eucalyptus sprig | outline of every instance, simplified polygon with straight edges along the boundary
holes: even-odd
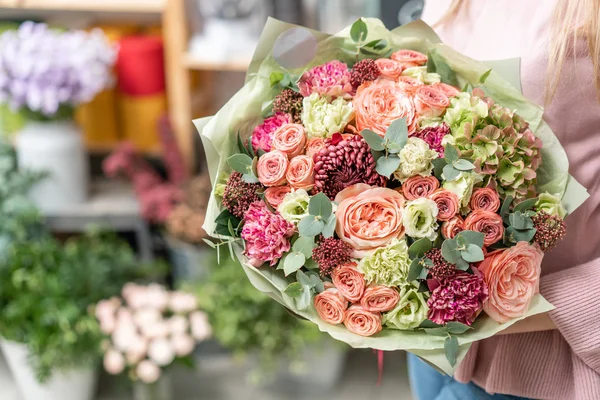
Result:
[[[471,231],[462,231],[452,239],[446,239],[442,244],[441,250],[443,258],[448,262],[455,265],[459,270],[466,271],[469,267],[469,263],[479,262],[484,259],[483,249],[484,243],[484,234],[479,232]]]
[[[299,269],[296,274],[296,282],[291,283],[284,289],[284,293],[295,301],[296,307],[300,310],[304,310],[309,307],[313,294],[321,293],[324,289],[323,281],[320,279],[319,274],[313,271],[304,272]]]
[[[258,156],[251,156],[245,153],[238,153],[229,157],[227,160],[228,165],[234,170],[242,174],[242,179],[247,183],[258,183],[259,181],[257,175],[257,168]],[[249,148],[252,148],[251,144]]]
[[[457,179],[462,172],[468,172],[475,169],[475,165],[470,160],[466,159],[460,158],[458,150],[454,147],[446,143],[444,150],[444,158],[440,158],[433,160],[434,168],[434,173],[436,177],[441,180],[452,181]]]
[[[290,89],[299,93],[298,82],[303,74],[296,75],[289,72],[273,71],[269,76],[270,84],[272,88],[277,86],[282,89]]]
[[[352,24],[350,31],[350,36],[352,40],[356,45],[354,50],[350,50],[342,48],[344,52],[353,57],[355,62],[358,62],[361,55],[365,56],[367,58],[386,58],[390,56],[392,52],[392,48],[390,47],[385,39],[376,39],[368,42],[366,41],[368,34],[368,28],[365,22],[360,18]]]
[[[531,242],[535,236],[536,230],[531,217],[535,215],[535,213],[532,209],[535,205],[537,201],[537,198],[533,198],[525,200],[514,206],[512,212],[508,212],[513,201],[513,197],[509,195],[505,200],[501,208],[500,214],[507,227],[504,234],[504,245],[511,246],[520,241]]]
[[[405,118],[401,118],[392,122],[386,131],[384,138],[369,129],[363,129],[360,133],[371,149],[373,155],[376,160],[376,171],[381,175],[389,178],[393,172],[397,170],[400,164],[400,159],[398,154],[406,144],[408,140],[408,130]]]
[[[440,77],[441,81],[447,84],[454,86],[458,86],[458,80],[456,74],[453,69],[449,66],[444,57],[440,55],[434,50],[427,54],[427,72],[432,73],[437,73]]]
[[[336,221],[332,203],[326,195],[321,192],[310,198],[308,212],[309,210],[309,215],[303,218],[298,225],[298,230],[301,237],[314,237],[321,234],[326,238],[332,237],[335,229],[335,225]]]
[[[434,265],[431,259],[429,259],[424,255],[433,248],[433,243],[425,237],[416,241],[409,247],[408,252],[409,256],[412,260],[407,279],[410,282],[418,280],[426,279],[429,272],[428,268]]]
[[[426,320],[418,327],[425,330],[426,333],[430,335],[446,337],[444,344],[445,356],[451,366],[455,366],[458,357],[459,347],[457,336],[464,333],[473,327],[452,320],[444,325],[437,324],[430,320]]]
[[[244,246],[244,241],[240,238],[240,234],[243,223],[241,219],[235,216],[225,209],[219,214],[215,220],[216,226],[214,233],[226,238],[220,240],[218,243],[203,237],[203,241],[212,248],[216,250],[217,256],[217,262],[220,263],[220,249],[222,245],[227,245],[232,260],[235,260],[233,248],[234,243],[239,242]]]
[[[292,246],[292,251],[283,258],[279,264],[277,269],[283,269],[285,276],[297,271],[305,265],[308,269],[307,261],[312,258],[312,251],[316,245],[314,237],[305,236],[296,238]]]

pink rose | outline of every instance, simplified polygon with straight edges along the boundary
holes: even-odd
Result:
[[[442,236],[446,239],[451,239],[455,237],[459,233],[465,229],[464,225],[464,221],[460,215],[456,215],[449,220],[442,223],[441,230]]]
[[[189,327],[188,319],[182,315],[172,315],[167,321],[169,329],[171,335],[183,334],[187,332]]]
[[[212,334],[212,329],[209,323],[207,315],[203,312],[199,311],[194,311],[190,316],[190,321],[192,336],[198,341],[202,341],[208,339]]]
[[[180,357],[184,357],[192,353],[195,347],[196,343],[192,337],[186,334],[178,334],[171,337],[171,345],[176,355]]]
[[[309,139],[306,146],[306,155],[312,158],[317,154],[324,148],[325,148],[325,139],[318,137],[314,137],[310,139]]]
[[[506,249],[498,250],[488,254],[484,261],[479,265],[479,270],[483,275],[489,291],[489,297],[483,307],[485,312],[494,320],[501,323],[523,316],[529,308],[532,299],[539,291],[539,283],[541,271],[541,263],[544,255],[542,251],[526,242],[519,242],[514,246]]]
[[[131,321],[131,323],[122,324],[118,324],[114,330],[111,336],[111,340],[116,349],[122,351],[127,351],[131,347],[133,343],[139,339],[139,337],[136,331],[135,325]]]
[[[432,85],[431,86],[445,94],[448,97],[454,97],[461,93],[460,90],[452,86],[445,83],[439,82],[441,83],[436,83]]]
[[[348,187],[337,194],[334,201],[339,204],[336,213],[337,222],[336,227],[336,233],[341,240],[347,243],[353,248],[352,257],[361,258],[371,253],[377,248],[385,246],[394,239],[404,236],[404,227],[402,221],[402,211],[405,201],[404,197],[400,193],[388,188],[373,187],[360,183]]]
[[[148,348],[148,357],[159,366],[166,366],[172,363],[175,357],[175,353],[171,344],[169,340],[165,338],[158,338],[151,341]]]
[[[440,91],[430,86],[422,85],[415,92],[414,98],[413,98],[416,109],[421,116],[432,117],[437,117],[441,115],[450,104],[448,97]]]
[[[197,309],[198,305],[197,298],[193,294],[179,291],[175,291],[170,294],[169,303],[169,307],[172,312],[177,313],[188,313],[193,311]]]
[[[424,54],[416,51],[404,49],[403,50],[399,50],[391,54],[391,59],[399,62],[403,65],[405,69],[407,68],[425,65],[427,62],[427,56]]]
[[[103,362],[104,367],[107,372],[112,375],[117,375],[124,371],[125,367],[125,359],[122,353],[118,351],[113,349],[108,349],[104,355]]]
[[[258,179],[263,185],[269,187],[283,185],[286,181],[285,176],[289,163],[287,154],[281,151],[275,150],[262,155],[258,160],[257,167]]]
[[[273,135],[276,129],[283,125],[291,122],[291,118],[289,114],[277,112],[272,116],[265,119],[260,125],[256,126],[252,134],[252,140],[251,138],[252,145],[255,151],[261,149],[267,152],[271,150],[271,146]]]
[[[399,85],[403,92],[412,97],[416,92],[419,87],[424,86],[422,82],[414,78],[407,76],[400,76],[396,81],[398,85]]]
[[[131,344],[125,353],[128,364],[132,365],[136,364],[146,357],[147,355],[148,344],[148,340],[140,337],[136,341]]]
[[[381,77],[392,80],[396,80],[401,74],[404,69],[403,65],[396,61],[389,59],[385,58],[381,58],[374,61],[379,69]]]
[[[349,331],[355,334],[366,337],[374,335],[382,330],[381,319],[381,314],[370,312],[366,310],[361,306],[357,305],[353,305],[345,312],[344,324]]]
[[[458,214],[460,202],[458,196],[454,193],[448,190],[442,188],[435,191],[428,197],[435,202],[438,208],[438,212],[437,219],[444,222],[452,220]],[[456,226],[456,222],[454,222],[454,226]]]
[[[490,246],[503,238],[504,228],[502,218],[494,212],[481,210],[477,210],[469,214],[465,220],[465,230],[470,230],[480,232],[484,234],[484,246]]]
[[[469,206],[473,210],[481,210],[493,212],[497,212],[500,207],[500,200],[497,191],[491,188],[479,188],[475,189],[471,197]]]
[[[339,324],[343,322],[345,312],[348,307],[348,302],[334,285],[326,281],[324,291],[315,296],[314,303],[315,308],[320,318],[324,321],[331,324]]]
[[[160,369],[157,364],[149,360],[142,360],[138,365],[136,369],[136,374],[139,379],[143,382],[148,384],[156,382],[159,378],[161,374]]]
[[[285,195],[293,191],[292,187],[288,186],[273,186],[275,187],[270,187],[266,189],[264,193],[265,199],[269,205],[276,209],[283,200]]]
[[[342,296],[352,302],[358,302],[361,298],[364,292],[366,286],[364,277],[362,273],[358,271],[356,263],[352,262],[336,267],[331,274],[333,284]]]
[[[310,190],[314,185],[314,162],[312,158],[306,155],[299,155],[291,159],[286,174],[286,178],[290,186],[291,186],[295,189],[301,189]]]
[[[285,124],[278,128],[273,134],[272,149],[279,150],[287,154],[290,159],[298,155],[303,154],[307,139],[304,127],[300,124]]]
[[[433,176],[423,176],[417,175],[408,179],[402,186],[402,192],[407,200],[414,200],[418,198],[424,197],[428,197],[432,193],[439,188],[439,181]]]
[[[360,302],[360,304],[364,310],[375,313],[389,311],[395,308],[400,298],[399,293],[396,289],[382,285],[377,285],[371,284],[366,289]]]

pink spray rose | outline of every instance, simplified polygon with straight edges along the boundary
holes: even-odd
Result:
[[[320,318],[324,321],[331,324],[339,324],[343,322],[345,312],[348,307],[348,302],[334,285],[326,281],[324,291],[315,296],[314,303],[315,308]]]
[[[458,196],[454,193],[448,190],[442,188],[435,191],[428,197],[435,202],[438,208],[438,213],[437,218],[438,220],[446,222],[451,220],[457,216],[459,209],[459,204],[460,202]],[[457,221],[455,221],[453,226],[456,226]],[[447,227],[445,232],[448,232]],[[442,226],[442,232],[444,229]],[[459,232],[453,233],[455,234]]]
[[[502,217],[494,212],[482,210],[477,210],[469,214],[465,220],[465,230],[470,230],[480,232],[484,234],[484,246],[490,246],[503,238],[504,228]]]
[[[452,239],[459,233],[464,230],[465,230],[463,218],[459,215],[456,215],[449,220],[442,223],[441,230],[442,236],[446,239]]]
[[[405,94],[411,97],[415,94],[417,89],[423,85],[422,82],[414,78],[407,76],[399,76],[396,81],[399,86]]]
[[[469,205],[472,210],[481,210],[493,212],[497,212],[500,207],[500,200],[497,191],[491,188],[478,188],[480,189],[475,189],[471,197]]]
[[[414,98],[413,98],[415,106],[420,116],[433,117],[437,117],[441,115],[450,104],[448,97],[442,92],[428,85],[422,85],[415,92]]]
[[[399,62],[403,65],[405,69],[407,68],[425,65],[427,62],[427,56],[424,54],[414,50],[402,49],[404,50],[399,50],[391,54],[391,59]]]
[[[442,82],[438,83],[436,83],[432,85],[431,86],[445,94],[448,97],[454,97],[461,93],[459,89],[455,88],[455,87]]]
[[[403,65],[395,60],[384,58],[376,59],[375,62],[380,72],[380,76],[385,79],[396,80],[401,74],[404,69]]]
[[[258,180],[266,187],[283,185],[287,182],[285,176],[289,163],[287,154],[278,150],[274,150],[261,156],[258,160],[257,167]]]
[[[400,298],[398,290],[387,286],[382,285],[370,284],[366,289],[360,302],[360,303],[364,310],[375,313],[389,311],[395,308]]]
[[[310,190],[314,185],[314,162],[312,158],[306,155],[300,155],[291,159],[286,174],[286,179],[290,185],[295,189],[301,189]]]
[[[348,97],[353,90],[351,82],[351,74],[346,64],[338,60],[334,60],[315,67],[305,72],[297,84],[301,94],[306,98],[315,92],[325,96],[336,97]]]
[[[334,269],[331,274],[332,282],[342,296],[352,302],[357,302],[362,298],[366,285],[364,276],[357,268],[357,264],[353,262],[349,262]]]
[[[291,122],[291,118],[288,114],[280,113],[276,113],[272,116],[267,118],[253,130],[251,141],[255,151],[261,149],[267,152],[271,150],[271,146],[273,134],[280,126]]]
[[[266,202],[274,208],[276,209],[283,200],[285,195],[293,191],[293,188],[289,186],[274,186],[266,189],[264,193]]]
[[[300,124],[284,124],[273,133],[272,148],[276,150],[279,150],[287,154],[290,159],[298,155],[303,154],[307,139],[304,127]]]
[[[285,252],[289,251],[290,247],[289,239],[293,234],[295,229],[293,224],[287,221],[278,214],[272,213],[262,201],[251,204],[249,209],[245,216],[245,223],[242,230],[241,236],[247,245],[244,254],[248,257],[250,264],[256,267],[260,266],[265,262],[269,262],[272,267]]]
[[[310,139],[309,139],[306,146],[306,155],[312,158],[317,154],[325,147],[326,143],[325,144],[325,139],[320,137],[314,137]]]
[[[427,197],[439,188],[439,182],[436,177],[432,176],[424,176],[416,175],[409,178],[402,186],[402,192],[407,200],[414,200],[423,197]]]
[[[369,312],[359,305],[353,305],[345,312],[344,324],[349,331],[360,336],[371,336],[381,331],[382,330],[381,315],[378,313]]]

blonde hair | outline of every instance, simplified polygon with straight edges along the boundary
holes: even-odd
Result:
[[[550,27],[549,58],[546,79],[545,100],[546,104],[550,103],[556,93],[565,59],[569,57],[575,58],[575,54],[571,49],[576,47],[578,41],[582,38],[586,40],[590,57],[593,65],[593,71],[598,98],[600,101],[600,0],[557,0]],[[463,8],[467,8],[470,0],[454,0],[446,13],[434,26],[443,25],[455,17]]]

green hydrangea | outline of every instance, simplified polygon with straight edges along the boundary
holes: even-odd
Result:
[[[326,98],[321,96],[317,93],[313,93],[303,99],[303,108],[301,116],[302,122],[307,132],[308,138],[317,137],[326,138],[330,137],[337,132],[342,132],[347,125],[354,117],[354,111],[352,105],[341,97],[339,97],[330,102]]]
[[[466,208],[468,205],[475,186],[483,181],[483,177],[481,175],[471,172],[461,172],[457,179],[450,181],[444,181],[442,187],[454,193],[458,196],[462,208]]]
[[[424,293],[419,293],[415,287],[409,286],[405,286],[400,289],[400,299],[395,309],[383,315],[382,323],[391,329],[408,330],[418,328],[421,323],[427,318],[428,311],[427,300]]]
[[[308,209],[310,197],[306,190],[300,189],[285,195],[277,210],[282,217],[289,222],[296,224],[298,224],[300,220],[309,215]]]
[[[418,80],[428,85],[441,82],[441,78],[439,74],[435,73],[431,73],[427,72],[427,66],[420,66],[418,67],[411,67],[404,70],[401,75],[410,77]]]
[[[449,127],[454,137],[458,139],[462,137],[464,141],[471,138],[465,138],[465,127],[469,127],[477,125],[480,121],[480,120],[488,116],[488,106],[483,100],[466,92],[462,92],[450,99],[450,107],[447,108],[444,117],[444,121]]]
[[[367,282],[372,283],[389,286],[400,286],[408,284],[407,278],[411,263],[408,253],[408,245],[404,239],[393,239],[388,246],[377,248],[372,254],[365,257],[359,262],[358,267],[359,271],[363,273]]]
[[[541,193],[539,196],[535,206],[536,211],[541,212],[541,211],[545,212],[550,215],[558,216],[563,219],[566,215],[566,211],[561,202],[561,198],[557,195],[553,195],[548,193]]]

